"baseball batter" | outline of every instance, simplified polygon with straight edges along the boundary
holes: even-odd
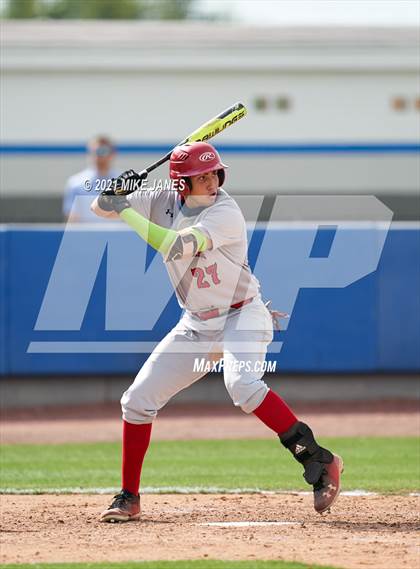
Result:
[[[142,464],[150,442],[152,424],[159,410],[177,393],[205,375],[208,370],[196,361],[212,362],[222,357],[225,384],[234,404],[247,413],[252,413],[278,435],[281,442],[303,466],[305,480],[313,486],[315,511],[322,513],[329,509],[338,496],[343,463],[341,458],[318,445],[309,426],[299,421],[283,399],[269,388],[262,379],[267,348],[273,337],[273,319],[282,315],[277,312],[270,312],[262,301],[259,283],[248,265],[246,224],[240,208],[222,187],[226,168],[216,150],[207,142],[195,142],[174,148],[170,160],[170,177],[176,185],[176,191],[132,189],[140,177],[131,169],[117,178],[114,190],[117,195],[101,194],[92,204],[93,212],[102,217],[120,217],[153,247],[161,253],[179,302],[184,311],[180,321],[158,345],[140,370],[133,383],[121,398],[123,421],[122,489],[100,518],[103,522],[136,520],[140,518],[140,502],[139,489]]]

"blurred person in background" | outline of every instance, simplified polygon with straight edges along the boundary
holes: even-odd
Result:
[[[99,193],[108,187],[112,179],[118,175],[116,171],[112,167],[116,152],[114,144],[108,136],[102,135],[98,135],[91,139],[87,146],[89,164],[87,168],[70,177],[67,181],[65,188],[63,203],[63,211],[64,219],[69,222],[98,222],[98,217],[90,211],[90,206],[92,201]]]

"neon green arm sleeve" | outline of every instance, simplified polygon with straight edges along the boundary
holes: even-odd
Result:
[[[130,207],[121,211],[120,216],[136,233],[155,249],[159,251],[165,257],[179,236],[178,232],[171,229],[165,228],[150,221]],[[195,236],[198,246],[198,251],[202,252],[207,249],[207,238],[202,232],[192,227],[190,232]]]

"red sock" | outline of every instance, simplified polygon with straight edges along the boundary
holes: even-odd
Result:
[[[269,390],[263,402],[253,412],[260,420],[277,434],[282,434],[289,430],[298,420],[297,418],[281,397],[271,390]]]
[[[123,438],[122,461],[122,488],[136,495],[138,494],[140,482],[140,478],[144,457],[149,445],[151,434],[152,424],[133,424],[123,421]]]

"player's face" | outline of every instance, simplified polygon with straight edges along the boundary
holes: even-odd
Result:
[[[219,183],[217,172],[216,170],[195,176],[191,176],[192,189],[187,199],[192,204],[196,206],[208,206],[213,204],[216,200]]]

